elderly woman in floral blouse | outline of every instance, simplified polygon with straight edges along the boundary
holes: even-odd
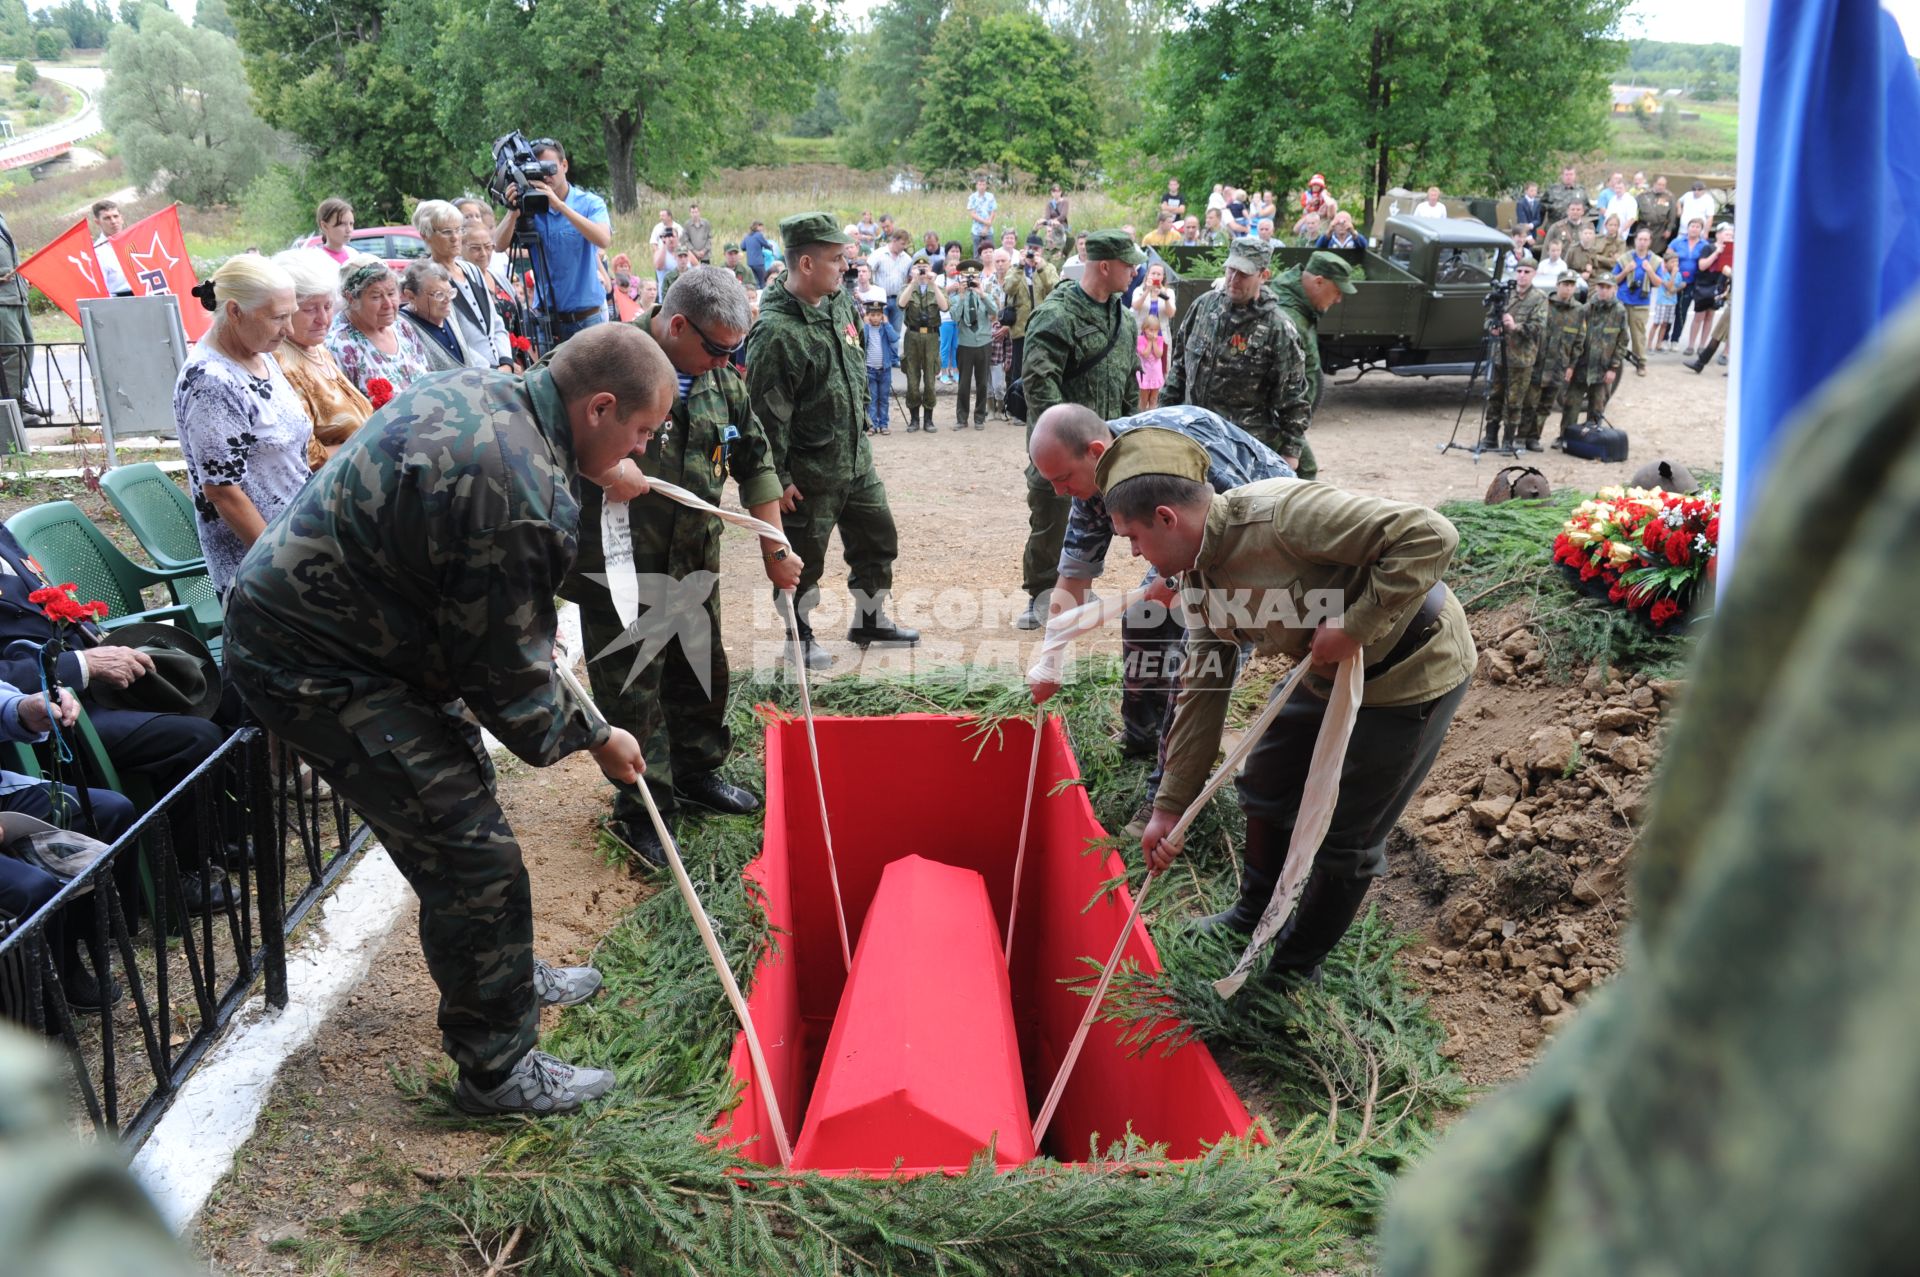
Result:
[[[311,247],[282,251],[272,259],[294,282],[296,309],[289,336],[274,353],[287,380],[304,405],[314,428],[307,455],[311,468],[317,470],[371,415],[373,408],[361,391],[347,378],[325,344],[335,313],[340,269],[322,253]]]
[[[391,270],[379,259],[363,258],[350,263],[342,270],[340,290],[345,303],[344,313],[328,334],[327,345],[343,372],[360,392],[381,401],[433,370],[421,338],[399,321],[400,288]],[[375,380],[386,382],[386,395],[376,395],[368,389]]]

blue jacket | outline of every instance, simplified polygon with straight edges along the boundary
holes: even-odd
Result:
[[[898,340],[891,324],[883,323],[876,329],[873,325],[865,323],[863,316],[862,327],[862,342],[864,351],[870,334],[876,332],[881,335],[882,349],[882,367],[890,369],[900,364]]]
[[[1323,234],[1315,243],[1314,248],[1319,249],[1333,249],[1341,247],[1356,248],[1363,250],[1369,248],[1369,239],[1356,231],[1353,237],[1353,243],[1345,246],[1335,245],[1331,233]]]
[[[766,262],[766,251],[770,244],[763,232],[754,229],[742,241],[741,246],[747,265],[755,270],[764,268]]]

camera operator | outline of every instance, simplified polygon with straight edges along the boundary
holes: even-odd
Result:
[[[1529,255],[1518,258],[1513,284],[1498,286],[1488,300],[1491,336],[1501,344],[1500,352],[1492,362],[1481,449],[1515,449],[1517,440],[1533,450],[1541,450],[1537,440],[1527,433],[1528,418],[1527,401],[1534,379],[1534,368],[1546,330],[1548,300],[1534,285],[1536,264]]]
[[[606,202],[598,195],[568,183],[568,160],[563,145],[552,139],[540,139],[530,144],[535,160],[552,163],[556,171],[551,177],[530,179],[530,189],[548,196],[548,210],[531,217],[542,248],[548,279],[535,304],[546,312],[555,345],[581,330],[607,321],[605,298],[598,276],[598,254],[611,246],[612,235]],[[507,185],[507,210],[494,229],[495,248],[507,250],[519,220],[521,191],[516,183]]]

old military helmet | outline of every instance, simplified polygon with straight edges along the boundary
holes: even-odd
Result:
[[[1500,504],[1509,500],[1542,500],[1551,497],[1551,486],[1546,476],[1539,469],[1529,466],[1507,466],[1497,473],[1485,496],[1484,503],[1489,506]]]
[[[1636,471],[1631,482],[1633,487],[1646,488],[1658,488],[1667,492],[1679,494],[1691,494],[1699,491],[1699,484],[1689,469],[1681,464],[1662,458],[1650,462]]]

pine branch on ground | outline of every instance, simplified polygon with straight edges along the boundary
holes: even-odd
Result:
[[[1398,939],[1371,916],[1338,949],[1325,988],[1297,998],[1250,985],[1233,1003],[1219,1002],[1205,982],[1231,965],[1224,943],[1198,939],[1186,924],[1233,893],[1239,812],[1229,796],[1216,800],[1189,837],[1188,852],[1147,916],[1169,974],[1152,984],[1135,974],[1115,982],[1115,1014],[1169,995],[1192,1029],[1217,1049],[1272,1132],[1271,1144],[1229,1139],[1196,1163],[1166,1164],[1162,1150],[1130,1140],[1088,1152],[1107,1163],[1096,1172],[1045,1159],[1003,1175],[985,1158],[966,1174],[891,1182],[750,1170],[702,1139],[734,1097],[727,1062],[735,1025],[676,891],[652,894],[602,943],[595,959],[608,983],[601,1000],[570,1011],[544,1045],[564,1057],[614,1065],[620,1078],[612,1102],[570,1119],[474,1122],[451,1109],[446,1080],[408,1082],[428,1116],[498,1134],[499,1142],[474,1170],[390,1191],[336,1225],[359,1246],[428,1245],[462,1257],[495,1256],[518,1229],[521,1271],[555,1274],[679,1273],[712,1276],[921,1273],[999,1275],[1202,1273],[1259,1275],[1364,1269],[1368,1234],[1396,1169],[1421,1153],[1437,1115],[1460,1102],[1461,1083],[1436,1051],[1443,1033],[1392,968]],[[759,848],[758,820],[715,817],[685,826],[681,850],[732,964],[744,974],[763,943],[778,943],[738,876]],[[1097,815],[1117,830],[1137,805],[1147,766],[1124,758],[1110,731],[1118,690],[1113,661],[1091,662],[1049,707],[1064,717]],[[1000,749],[993,720],[1031,715],[1017,688],[951,679],[829,681],[814,691],[821,714],[975,713],[981,749]],[[763,702],[798,712],[789,684],[741,682],[734,688],[735,780],[757,780],[759,728],[751,707]],[[1140,876],[1138,846],[1126,850],[1134,880]]]

